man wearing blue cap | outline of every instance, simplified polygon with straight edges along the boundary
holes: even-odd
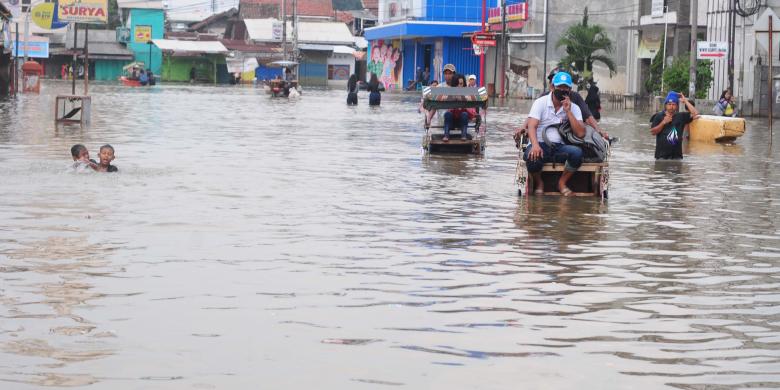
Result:
[[[541,171],[546,162],[565,162],[565,170],[558,181],[558,188],[562,195],[568,196],[573,193],[566,185],[568,181],[578,169],[582,163],[583,153],[579,147],[565,144],[558,130],[558,126],[565,122],[569,123],[574,134],[580,137],[584,137],[586,132],[582,119],[580,108],[572,103],[569,97],[572,87],[572,76],[566,72],[558,72],[552,79],[553,89],[551,94],[543,96],[535,100],[529,113],[527,121],[528,133],[531,147],[526,149],[524,158],[528,172],[533,180],[535,194],[540,195],[544,193]]]
[[[690,101],[681,93],[670,91],[665,100],[664,110],[655,114],[651,119],[651,133],[656,136],[655,159],[683,159],[682,147],[683,132],[686,125],[698,118],[699,113]],[[679,102],[685,104],[688,112],[678,112],[679,108]]]

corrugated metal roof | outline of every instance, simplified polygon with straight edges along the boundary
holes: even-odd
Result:
[[[259,41],[280,41],[273,39],[273,27],[274,23],[279,21],[277,19],[270,18],[266,19],[243,19],[250,40]],[[292,30],[291,23],[288,20],[287,27],[288,35]],[[290,35],[288,39],[292,36]]]
[[[310,43],[333,44],[350,45],[354,44],[354,37],[345,23],[329,22],[299,22],[298,31],[298,41],[302,43]],[[257,41],[281,41],[273,39],[273,26],[275,22],[279,22],[275,19],[270,18],[266,19],[244,19],[249,39]],[[288,20],[287,25],[288,40],[292,40],[292,24]]]
[[[173,51],[177,53],[205,53],[210,54],[227,53],[228,51],[222,43],[218,41],[185,41],[162,39],[154,39],[153,42],[156,46],[162,50]]]
[[[334,53],[339,54],[349,54],[351,55],[355,53],[355,49],[352,48],[347,46],[335,45],[337,46],[333,46],[333,49]]]
[[[118,8],[123,9],[164,9],[162,0],[117,0],[117,4]]]
[[[341,44],[350,45],[354,44],[354,37],[345,23],[333,22],[300,22],[298,30],[299,35],[298,39],[300,42]]]

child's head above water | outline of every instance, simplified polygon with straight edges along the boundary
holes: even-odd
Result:
[[[101,146],[99,152],[100,166],[105,167],[109,166],[111,162],[115,159],[114,152],[114,148],[110,144],[106,144]]]
[[[87,149],[84,145],[80,144],[76,144],[71,147],[71,151],[72,157],[74,161],[81,160],[89,160],[89,154]]]

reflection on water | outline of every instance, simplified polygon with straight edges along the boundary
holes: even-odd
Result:
[[[615,389],[780,387],[778,276],[780,257],[780,158],[767,148],[767,128],[759,121],[750,121],[747,134],[733,145],[690,144],[686,160],[655,162],[645,114],[605,112],[604,126],[621,141],[612,154],[610,200],[551,198],[517,199],[513,181],[517,152],[509,134],[527,112],[530,102],[516,101],[490,110],[487,154],[483,157],[427,156],[420,152],[421,131],[415,96],[385,94],[381,108],[369,109],[363,94],[358,108],[346,108],[342,91],[307,91],[300,101],[272,100],[256,89],[165,85],[143,90],[96,84],[92,127],[53,127],[53,96],[68,91],[66,83],[47,82],[41,95],[0,102],[0,230],[0,384],[0,388],[86,387],[99,389],[324,388],[408,387],[413,388],[570,388],[576,383],[588,388]],[[94,158],[100,145],[111,142],[116,148],[118,175],[68,174],[69,147],[84,142]]]

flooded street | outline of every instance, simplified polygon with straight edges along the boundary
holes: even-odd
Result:
[[[357,109],[345,106],[345,92],[308,90],[299,101],[273,100],[255,88],[167,85],[135,90],[107,84],[92,86],[93,122],[90,128],[53,126],[53,96],[71,91],[67,83],[48,81],[42,93],[0,103],[0,389],[86,388],[93,389],[356,389],[379,388],[438,389],[682,389],[780,388],[780,133],[771,152],[764,120],[750,120],[746,134],[733,145],[691,145],[683,162],[655,162],[647,114],[606,110],[602,124],[620,142],[612,153],[609,201],[586,198],[517,198],[514,180],[517,153],[510,133],[528,113],[530,101],[511,101],[509,107],[492,107],[488,117],[488,144],[485,157],[424,156],[418,95],[383,95],[381,109],[370,109],[363,91]],[[115,146],[118,174],[77,174],[68,171],[71,144],[85,143],[93,159],[105,142]]]

